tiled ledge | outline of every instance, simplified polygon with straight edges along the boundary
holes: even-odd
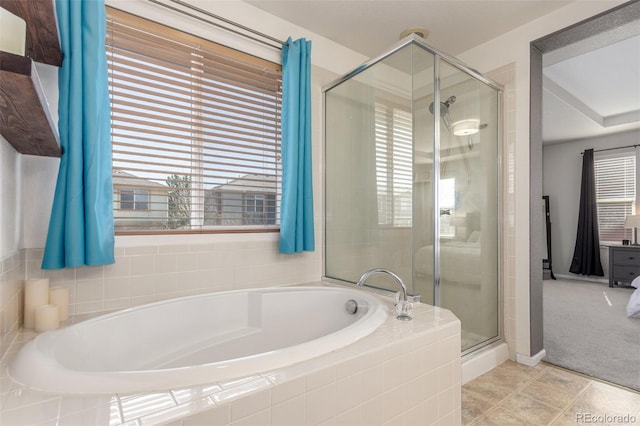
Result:
[[[392,303],[386,299],[390,314],[386,322],[372,334],[342,349],[285,368],[279,371],[263,372],[236,380],[172,390],[131,395],[73,396],[43,393],[27,389],[11,381],[6,372],[8,363],[23,344],[35,337],[33,332],[22,330],[1,365],[0,388],[1,409],[0,416],[3,425],[77,425],[81,424],[142,426],[147,424],[196,425],[241,425],[320,424],[324,423],[357,425],[390,424],[460,424],[460,323],[449,311],[421,304],[414,307],[412,322],[397,321],[391,313]]]
[[[246,236],[240,241],[234,242],[139,245],[115,248],[115,264],[100,266],[87,266],[57,270],[41,270],[43,249],[25,249],[26,278],[49,278],[52,286],[62,286],[70,289],[70,314],[95,313],[128,308],[157,301],[190,295],[246,288],[252,288],[276,285],[288,285],[317,279],[321,273],[321,251],[287,255],[278,253],[278,240],[268,241],[256,240]]]

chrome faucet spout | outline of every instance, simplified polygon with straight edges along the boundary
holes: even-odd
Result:
[[[389,270],[381,268],[375,268],[364,273],[357,282],[357,286],[363,286],[366,280],[373,275],[378,274],[383,274],[391,277],[400,286],[400,301],[398,302],[397,309],[398,312],[397,319],[406,321],[412,319],[409,313],[412,304],[408,302],[406,286],[400,277],[396,274]]]
[[[366,280],[373,275],[378,274],[384,274],[389,276],[393,278],[401,288],[401,300],[407,302],[407,292],[406,287],[401,278],[396,274],[389,270],[381,268],[375,268],[364,273],[361,277],[357,283],[358,286],[363,286]]]

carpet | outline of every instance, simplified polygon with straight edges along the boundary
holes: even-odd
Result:
[[[574,280],[543,280],[544,347],[547,353],[544,361],[607,381],[640,391],[640,319],[631,319],[626,316],[626,307],[633,288],[610,288],[605,284]]]

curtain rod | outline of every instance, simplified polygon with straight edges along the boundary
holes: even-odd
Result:
[[[635,148],[640,146],[640,144],[636,144],[632,145],[618,147],[610,148],[595,150],[594,149],[594,153],[597,152],[609,151],[612,150],[630,148]],[[584,151],[579,154],[583,155],[584,153]]]
[[[168,0],[170,1],[184,7],[208,16],[263,38],[263,39],[258,38],[209,20],[168,4],[155,0],[147,0],[147,1],[174,11],[201,21],[236,34],[273,48],[280,49],[284,46],[288,45],[288,43],[230,20],[205,10],[179,0]],[[275,46],[271,43],[277,43],[279,46]],[[262,40],[266,39],[270,41]]]

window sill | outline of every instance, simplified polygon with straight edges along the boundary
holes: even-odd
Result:
[[[217,229],[184,230],[152,230],[146,231],[142,230],[128,231],[116,231],[115,236],[151,236],[156,235],[164,237],[172,235],[187,235],[210,234],[242,234],[253,233],[257,234],[264,233],[275,233],[280,231],[280,227],[276,227],[272,228],[257,228],[245,229],[239,228]]]
[[[279,240],[279,232],[267,232],[213,233],[206,233],[202,232],[196,233],[179,233],[153,234],[149,233],[145,234],[124,234],[116,233],[115,238],[115,244],[116,248],[121,248],[147,246],[186,245],[213,244],[224,243],[262,242],[277,243]]]

